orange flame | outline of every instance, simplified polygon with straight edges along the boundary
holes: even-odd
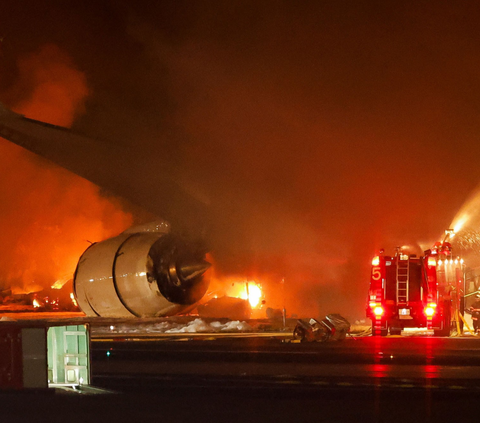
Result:
[[[246,282],[233,282],[230,287],[226,291],[226,295],[229,296],[243,299],[248,300],[252,308],[252,309],[256,308],[261,304],[261,300],[263,296],[261,285],[260,285],[253,281],[248,281]]]
[[[101,196],[95,185],[60,168],[51,166],[15,145],[0,139],[0,176],[10,183],[0,186],[0,194],[8,208],[4,208],[0,222],[0,231],[4,237],[0,252],[0,281],[25,292],[34,292],[49,287],[59,290],[67,280],[72,278],[78,258],[88,246],[87,240],[98,241],[117,234],[132,225],[132,215],[123,212],[117,204]],[[29,117],[62,126],[70,126],[78,113],[83,111],[85,101],[89,93],[85,75],[75,67],[70,58],[56,46],[48,45],[19,60],[19,76],[17,81],[6,95],[8,104],[13,105],[12,109]]]
[[[75,297],[73,293],[70,293],[70,297],[75,307],[78,307],[78,304]]]

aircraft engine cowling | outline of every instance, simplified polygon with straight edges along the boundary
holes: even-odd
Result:
[[[180,238],[169,232],[168,224],[161,223],[138,230],[131,229],[115,237],[91,245],[82,255],[77,265],[74,280],[74,292],[78,305],[87,316],[116,317],[149,317],[175,315],[192,308],[204,295],[208,287],[208,281],[203,275],[210,266],[203,252],[199,252]]]

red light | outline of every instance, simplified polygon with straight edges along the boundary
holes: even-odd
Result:
[[[436,259],[433,257],[429,257],[428,260],[428,266],[436,266]]]
[[[427,317],[431,317],[435,314],[436,308],[437,305],[434,303],[430,303],[426,306],[428,307],[425,307],[424,312]]]
[[[377,306],[373,309],[373,314],[374,312],[375,316],[379,317],[383,315],[384,311],[383,307],[379,306]]]

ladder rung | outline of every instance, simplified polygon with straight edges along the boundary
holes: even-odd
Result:
[[[397,303],[402,304],[407,304],[408,300],[409,286],[409,260],[397,260],[396,277],[396,293]]]

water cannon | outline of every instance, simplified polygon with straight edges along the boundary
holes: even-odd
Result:
[[[444,243],[452,239],[455,235],[455,230],[453,229],[448,229],[446,230],[445,231],[445,236],[443,242]]]

